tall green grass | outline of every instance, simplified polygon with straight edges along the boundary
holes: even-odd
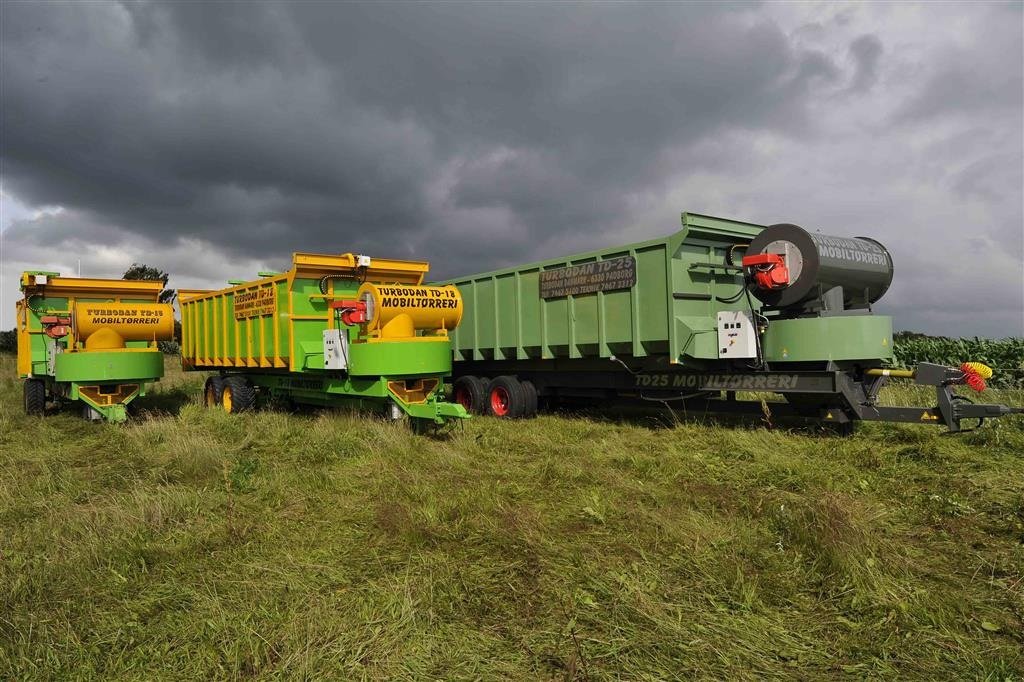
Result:
[[[69,414],[33,420],[22,415],[12,362],[2,360],[0,387],[0,679],[104,679],[691,679],[835,678],[1019,679],[1024,668],[1024,423],[1019,419],[953,438],[927,426],[869,424],[851,437],[685,421],[676,427],[582,416],[545,416],[527,423],[476,418],[444,439],[414,436],[400,425],[341,413],[227,415],[197,406],[198,380],[174,371],[149,402],[150,412],[129,425],[88,424]],[[1020,391],[997,394],[1000,399],[1024,402]]]

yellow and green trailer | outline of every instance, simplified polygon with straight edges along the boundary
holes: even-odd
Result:
[[[290,270],[282,273],[263,272],[253,281],[233,281],[221,290],[182,290],[178,291],[182,317],[182,369],[211,372],[204,386],[204,404],[233,413],[253,409],[262,398],[319,406],[347,406],[379,412],[396,419],[408,417],[415,428],[438,425],[469,416],[463,406],[444,400],[443,380],[451,371],[452,348],[449,333],[458,326],[463,310],[459,290],[452,286],[427,286],[423,283],[430,266],[426,262],[371,258],[366,255],[294,253]]]
[[[70,403],[78,405],[83,416],[90,420],[125,421],[130,404],[146,393],[147,385],[163,377],[164,359],[157,342],[172,339],[174,331],[173,307],[158,300],[165,283],[161,281],[63,277],[56,271],[26,271],[21,275],[20,286],[23,296],[16,304],[17,372],[23,381],[24,409],[30,415],[44,415],[48,408]]]

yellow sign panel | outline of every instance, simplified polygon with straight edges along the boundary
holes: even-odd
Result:
[[[114,329],[123,340],[139,340],[168,339],[173,335],[173,311],[170,305],[144,302],[132,303],[108,302],[84,302],[75,304],[74,313],[76,335],[79,340],[84,340],[100,329],[107,328]]]
[[[233,298],[233,307],[235,320],[274,314],[276,310],[276,290],[270,286],[246,291],[236,292]]]

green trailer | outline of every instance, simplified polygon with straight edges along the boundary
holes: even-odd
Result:
[[[462,323],[453,334],[453,398],[472,412],[503,417],[530,416],[542,407],[568,398],[602,402],[625,400],[670,401],[701,412],[759,412],[761,400],[739,400],[739,392],[782,394],[787,402],[771,410],[848,426],[854,420],[892,420],[942,424],[959,431],[961,420],[1006,415],[1012,408],[973,405],[953,394],[951,386],[966,383],[969,373],[959,368],[920,368],[910,373],[938,388],[938,404],[929,408],[889,408],[878,405],[878,393],[891,375],[892,319],[872,311],[891,283],[894,267],[888,251],[873,239],[833,237],[786,224],[767,226],[684,212],[681,230],[665,237],[453,279],[466,305]]]

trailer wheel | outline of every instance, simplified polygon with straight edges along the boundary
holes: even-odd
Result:
[[[538,412],[538,392],[535,385],[530,380],[522,380],[521,384],[523,388],[526,399],[526,408],[522,416],[529,418],[535,417]]]
[[[32,416],[43,416],[45,412],[46,395],[45,384],[42,380],[36,379],[27,379],[23,382],[24,404],[25,414]]]
[[[493,416],[501,418],[517,418],[524,415],[527,405],[527,398],[526,393],[522,385],[515,377],[504,375],[492,379],[488,387],[488,412]]]
[[[225,378],[222,394],[221,403],[225,411],[229,413],[236,413],[250,410],[254,408],[256,399],[256,392],[254,387],[248,382],[244,376],[235,375]]]
[[[488,387],[486,380],[473,376],[464,376],[457,378],[453,385],[452,394],[452,400],[461,405],[471,414],[479,415],[487,413]]]
[[[224,386],[224,377],[218,375],[208,377],[204,386],[203,401],[204,408],[215,408],[221,406]]]

